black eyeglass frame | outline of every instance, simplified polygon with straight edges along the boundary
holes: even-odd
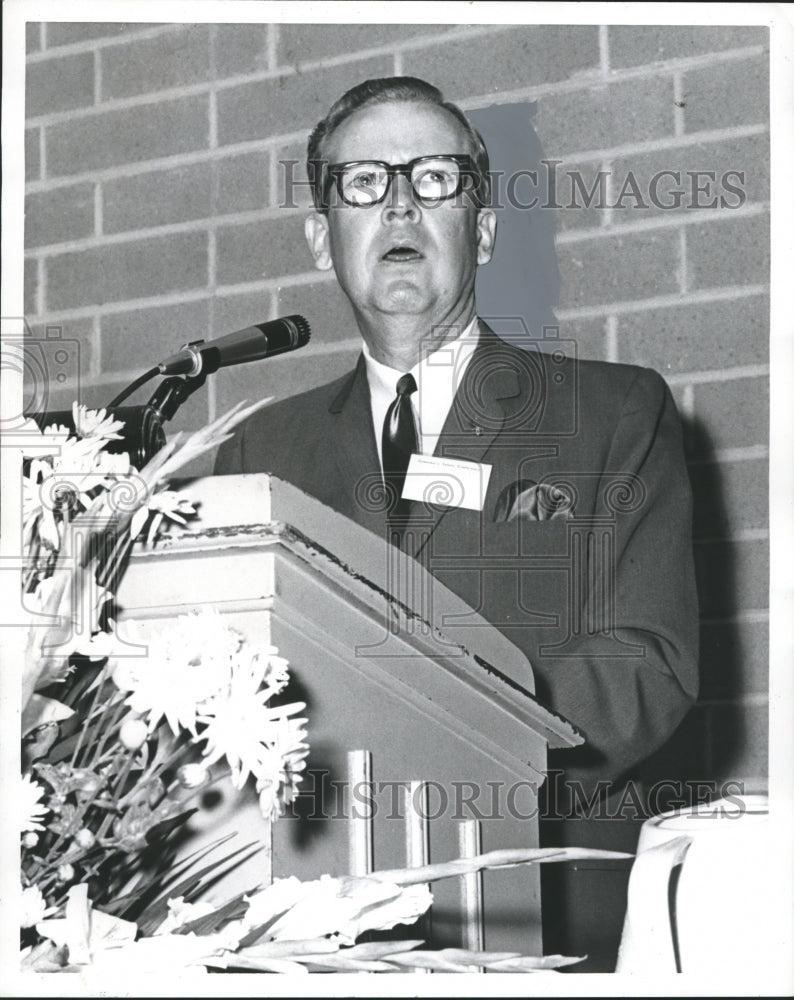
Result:
[[[434,154],[418,157],[403,164],[391,164],[384,160],[367,159],[329,164],[326,169],[326,176],[323,186],[323,206],[326,211],[329,207],[328,196],[331,186],[334,182],[340,198],[345,204],[355,208],[368,208],[383,202],[388,195],[395,175],[400,174],[405,175],[411,182],[411,174],[418,163],[441,159],[452,160],[461,168],[457,183],[452,191],[440,197],[427,199],[421,197],[412,183],[413,193],[417,200],[424,204],[435,204],[459,195],[464,189],[466,179],[473,178],[475,182],[471,190],[476,193],[482,181],[471,156],[467,154]],[[364,164],[382,167],[388,175],[387,184],[381,197],[365,203],[359,203],[346,198],[342,189],[342,175],[348,168]]]

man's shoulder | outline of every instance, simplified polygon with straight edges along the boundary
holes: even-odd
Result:
[[[661,390],[666,384],[662,376],[653,369],[634,364],[588,359],[576,359],[571,360],[583,385],[599,388],[606,386],[625,393],[637,385],[644,389],[655,387]]]
[[[295,394],[269,404],[252,415],[245,423],[250,426],[290,419],[297,415],[305,416],[326,412],[331,409],[337,399],[348,389],[356,373],[356,368],[354,368],[332,381]]]
[[[482,345],[488,353],[489,369],[498,366],[500,357],[505,366],[517,365],[528,370],[535,367],[540,377],[563,389],[571,389],[575,386],[579,392],[607,393],[611,397],[622,398],[636,385],[649,390],[663,390],[666,384],[662,376],[653,369],[633,364],[585,358],[579,358],[566,342],[529,342],[525,344],[512,343],[493,335]]]

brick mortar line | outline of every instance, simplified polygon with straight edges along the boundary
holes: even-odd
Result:
[[[210,293],[211,301],[214,299],[214,294],[217,287],[217,236],[214,230],[208,231],[207,250],[207,288]]]
[[[111,167],[85,171],[49,178],[43,172],[44,180],[29,182],[27,190],[31,193],[41,189],[47,190],[76,183],[86,179],[110,179],[199,162],[209,159],[267,150],[306,140],[306,130],[291,133],[282,133],[272,137],[222,145],[213,150],[207,147],[184,153],[115,165]],[[565,154],[546,154],[545,160],[578,165],[593,162],[610,162],[616,159],[687,148],[694,145],[719,143],[727,139],[752,138],[769,132],[768,124],[761,124],[692,133],[683,137],[674,136],[597,151],[572,152]],[[39,127],[43,137],[46,129],[34,124],[28,127]]]
[[[600,24],[598,28],[599,58],[599,68],[601,77],[605,80],[608,80],[610,71],[609,60],[609,29],[608,25]]]
[[[674,134],[677,136],[682,136],[686,134],[684,109],[683,98],[683,72],[676,72],[673,74],[674,122]]]
[[[212,229],[220,226],[237,225],[272,221],[302,214],[311,210],[308,206],[289,208],[271,204],[266,208],[217,215],[213,214],[196,219],[105,234],[99,242],[94,236],[28,248],[25,256],[32,257],[59,254],[73,250],[89,249],[98,245],[112,244],[203,229]],[[743,218],[755,218],[769,211],[770,202],[750,202],[737,209],[702,209],[703,214],[696,216],[677,211],[665,216],[656,216],[633,223],[617,223],[577,230],[567,230],[557,235],[556,244],[560,246],[651,231],[671,229]],[[31,194],[50,193],[46,191],[31,191]],[[278,159],[274,161],[276,171],[276,188]]]
[[[102,64],[98,52],[94,49],[93,60],[94,105],[95,106],[101,105],[102,99],[102,93],[103,89],[102,82]]]
[[[518,25],[498,24],[460,27],[445,31],[416,36],[386,45],[368,47],[298,64],[301,73],[330,66],[342,65],[360,59],[392,54],[396,52],[417,51],[439,43],[464,41],[508,32]],[[687,69],[746,58],[766,53],[764,44],[752,45],[645,63],[640,66],[609,68],[609,81],[655,75],[675,69]],[[26,60],[32,63],[44,62],[72,55],[131,44],[143,40],[182,31],[186,24],[170,24],[134,31],[122,38],[110,36],[57,46],[28,54]],[[277,60],[277,40],[271,41],[272,33],[279,27],[279,23],[270,23],[268,42],[269,70],[227,78],[237,83],[297,73],[288,63],[280,64]],[[596,25],[599,29],[599,72],[603,71],[600,37],[601,30],[605,28],[608,34],[609,25]]]
[[[108,167],[51,177],[47,177],[42,156],[42,179],[26,182],[26,193],[53,190],[90,180],[107,180],[131,176],[260,151],[266,151],[300,142],[304,144],[308,133],[302,129],[291,133],[280,133],[274,136],[221,145],[214,149],[205,147],[189,152],[118,164]],[[610,163],[613,159],[688,147],[692,145],[717,143],[732,138],[751,138],[768,132],[768,124],[762,124],[701,132],[617,147],[610,150],[575,152],[557,155],[546,154],[546,159],[577,165],[590,162],[607,164],[608,180],[611,175]],[[45,127],[36,123],[27,123],[26,128],[38,128],[42,147],[45,142]]]
[[[617,362],[619,353],[618,346],[618,320],[616,316],[611,315],[606,318],[605,341],[605,354],[606,360],[613,362]]]
[[[101,184],[96,183],[93,188],[94,226],[94,238],[99,239],[103,237],[104,219],[104,192]]]
[[[213,216],[155,227],[148,227],[137,230],[126,230],[116,233],[107,233],[99,237],[94,236],[31,248],[25,251],[26,258],[30,259],[60,256],[66,253],[82,251],[182,234],[189,232],[203,232],[212,233],[225,226],[250,224],[259,222],[264,223],[292,217],[302,217],[310,209],[300,209],[268,208],[239,213],[230,216]]]
[[[278,62],[279,27],[277,23],[269,23],[267,31],[267,50],[268,70],[272,72],[276,69]]]
[[[236,294],[246,294],[260,291],[265,292],[276,291],[280,288],[292,288],[325,283],[330,279],[323,277],[315,278],[315,271],[309,270],[302,272],[254,281],[242,282],[231,284],[218,284],[216,294],[225,296]]]
[[[36,263],[36,280],[37,284],[35,296],[35,303],[38,313],[44,312],[44,306],[46,302],[46,272],[43,259],[39,259]]]
[[[116,110],[188,96],[208,91],[213,87],[220,91],[247,84],[296,76],[381,56],[393,57],[395,52],[406,47],[399,43],[392,43],[367,49],[363,49],[333,57],[299,63],[300,70],[288,64],[277,65],[272,69],[221,77],[192,84],[185,84],[107,100],[96,108],[89,106],[72,109],[67,112],[53,112],[28,118],[31,123],[50,124],[79,117],[89,117],[91,111],[100,112]],[[428,40],[415,48],[426,47],[449,36],[445,34],[428,36]],[[479,37],[495,33],[487,28],[468,34],[464,37]],[[30,56],[29,62],[44,62],[46,58],[34,59]],[[93,53],[96,47],[90,46],[84,50]],[[124,45],[126,40],[117,40],[115,44]],[[49,59],[54,62],[60,58],[60,54]],[[458,39],[462,36],[456,32],[454,38]]]
[[[769,540],[769,533],[768,529],[757,529],[764,532],[763,536],[752,534],[756,529],[745,529],[748,533],[746,538],[743,532],[737,532],[733,534],[717,537],[696,538],[692,540],[694,545],[703,547],[727,544],[749,544]]]
[[[213,88],[208,95],[208,142],[209,150],[213,152],[218,149],[218,122],[217,93]]]
[[[277,292],[279,287],[288,288],[328,284],[333,285],[335,280],[313,270],[296,276],[284,276],[266,281],[216,286],[214,293],[207,286],[151,296],[105,303],[99,307],[99,316],[114,316],[143,309],[175,306],[217,298],[230,298],[256,292]],[[97,309],[96,303],[84,306],[38,313],[33,317],[25,317],[32,326],[65,322],[92,317]],[[300,280],[288,280],[296,277]]]
[[[714,51],[693,56],[685,56],[664,60],[647,62],[635,67],[624,67],[611,70],[610,82],[614,80],[635,79],[641,77],[654,75],[663,71],[670,72],[680,71],[684,72],[691,69],[705,68],[717,64],[744,60],[769,53],[763,43],[746,46],[741,46],[726,50]]]
[[[279,182],[278,157],[274,148],[267,151],[268,191],[268,208],[274,211],[278,209],[278,190]]]
[[[563,80],[500,91],[498,95],[508,103],[585,89],[594,89],[608,84],[625,82],[637,79],[669,75],[675,72],[695,68],[704,68],[712,64],[747,59],[765,52],[764,46],[751,46],[717,53],[712,53],[663,62],[647,63],[640,66],[611,71],[606,81],[597,75],[585,76],[588,71],[580,71],[581,75]],[[480,109],[494,103],[494,94],[484,94],[456,101],[465,110]]]
[[[756,365],[741,365],[723,369],[684,373],[664,377],[670,386],[716,383],[736,380],[743,378],[768,377],[772,371],[769,364],[758,364]]]
[[[120,99],[112,99],[96,104],[85,105],[71,109],[32,116],[26,119],[26,124],[37,124],[49,127],[69,123],[73,124],[120,111],[131,110],[149,105],[155,106],[190,97],[208,95],[215,86],[214,80],[195,84],[188,84]]]
[[[469,25],[465,27],[459,25],[447,30],[434,33],[430,32],[397,41],[341,53],[303,62],[298,60],[296,64],[301,70],[293,70],[293,64],[276,62],[273,71],[274,76],[292,75],[297,72],[303,73],[319,69],[344,65],[363,59],[381,56],[391,56],[408,51],[420,51],[441,42],[455,42],[485,38],[501,33],[516,25]],[[269,78],[261,73],[245,74],[233,79],[236,83],[242,81],[247,82],[253,79]]]
[[[183,24],[166,23],[162,25],[132,30],[129,34],[122,37],[107,36],[83,40],[47,48],[43,47],[40,52],[31,53],[27,55],[27,62],[38,62],[70,55],[94,51],[100,48],[105,48],[115,45],[124,45],[130,42],[156,37],[170,33],[175,33],[179,29],[184,28]],[[54,20],[39,22],[44,28],[49,23],[58,23]]]
[[[699,624],[709,626],[719,625],[752,624],[769,622],[770,616],[769,609],[747,609],[730,616],[711,618],[701,618]]]
[[[679,240],[678,238],[678,272],[679,290],[682,294],[686,294],[689,290],[688,264],[687,245],[687,235],[685,226],[678,227]]]
[[[602,318],[612,313],[621,315],[686,305],[691,305],[760,295],[769,291],[769,284],[735,285],[705,289],[683,295],[677,293],[649,298],[596,304],[574,308],[558,310],[557,315],[560,322],[583,319]]]
[[[45,132],[44,128],[38,128],[38,135],[39,157],[39,180],[45,183],[44,178],[46,178],[46,151]]]
[[[739,218],[757,218],[770,210],[770,201],[746,202],[739,208],[696,209],[691,211],[707,213],[696,217],[681,210],[675,210],[661,216],[656,215],[636,222],[622,223],[610,223],[585,229],[566,230],[556,236],[556,245],[560,246],[585,242],[590,240],[658,230],[679,229],[692,225],[699,225]],[[635,209],[639,212],[645,210]]]
[[[108,371],[95,375],[89,375],[79,379],[79,385],[94,388],[117,383],[129,382],[140,374],[141,369]],[[325,357],[335,354],[341,354],[348,351],[360,349],[361,340],[351,338],[343,341],[322,344],[310,342],[304,350],[303,356]],[[60,386],[58,392],[66,392],[78,385],[78,381],[70,380]],[[210,379],[207,384],[214,384]]]
[[[48,125],[107,112],[191,96],[207,92],[212,88],[222,91],[238,86],[299,75],[298,71],[288,66],[279,66],[274,70],[263,70],[253,73],[230,76],[107,100],[98,105],[93,105],[31,117],[27,122]],[[474,96],[456,101],[465,110],[487,107],[498,99],[506,103],[604,86],[640,78],[668,75],[673,69],[684,69],[690,67],[684,60],[650,64],[651,68],[644,67],[621,71],[611,71],[608,77],[601,76],[599,67],[578,71],[578,75],[559,81]],[[380,56],[394,57],[397,52],[403,53],[412,46],[398,43],[349,53],[330,59],[317,60],[301,64],[300,75]],[[691,57],[691,65],[709,65],[715,62],[733,61],[763,53],[763,47],[755,46],[716,54],[709,58]],[[415,48],[426,47],[441,38],[448,40],[449,35],[433,36],[429,42]],[[456,33],[455,39],[462,37]]]
[[[612,165],[609,160],[602,159],[599,163],[598,169],[606,173],[606,184],[607,206],[601,219],[600,228],[610,227],[613,223],[614,213],[612,206],[613,199],[615,195],[614,189]],[[557,234],[555,245],[558,245],[559,239],[561,234]]]
[[[766,121],[754,124],[694,132],[679,136],[675,135],[633,144],[627,144],[599,150],[573,151],[562,153],[545,151],[544,157],[545,161],[559,161],[563,164],[570,163],[578,165],[589,162],[614,161],[615,159],[686,148],[694,145],[716,143],[729,139],[752,138],[769,132],[769,125]]]
[[[104,303],[98,307],[96,303],[72,308],[38,313],[33,317],[24,317],[31,326],[65,323],[70,321],[91,318],[98,309],[100,317],[115,315],[142,309],[183,305],[212,298],[210,291],[205,286],[197,289],[190,289],[143,298],[119,300],[115,302]]]
[[[225,297],[276,290],[280,287],[287,288],[331,284],[333,280],[310,271],[253,282],[243,282],[231,285],[218,285],[214,294]],[[140,309],[174,305],[211,298],[211,294],[207,286],[154,296],[120,300],[103,304],[101,311],[102,315],[115,314]],[[769,365],[740,366],[719,371],[707,371],[665,375],[669,385],[687,385],[694,382],[716,382],[769,374]],[[660,306],[688,305],[745,298],[765,294],[768,286],[747,286],[719,290],[719,294],[705,294],[691,295]],[[89,305],[49,312],[40,311],[27,321],[33,325],[80,319],[92,316],[97,305]],[[580,317],[560,312],[557,319],[561,322],[577,318],[606,318],[614,309],[614,305],[607,304],[592,312],[592,317]],[[624,310],[622,314],[642,312],[660,308],[659,300],[641,300]]]
[[[139,175],[206,162],[219,161],[248,153],[269,151],[277,146],[300,141],[305,143],[306,133],[302,132],[288,133],[264,140],[253,140],[220,146],[213,149],[208,146],[189,152],[118,164],[111,167],[95,169],[28,182],[26,192],[31,194],[66,187],[89,180],[104,181]],[[38,128],[43,141],[44,129],[39,126],[32,126]]]
[[[714,698],[698,699],[696,704],[700,707],[716,708],[725,707],[766,707],[769,703],[769,695],[761,693],[752,693],[748,692],[739,694],[730,698]]]
[[[92,320],[92,326],[90,338],[91,346],[91,357],[89,363],[89,375],[98,376],[101,374],[101,323],[99,311],[95,310]]]
[[[770,532],[768,528],[749,528],[745,529],[741,529],[721,535],[707,536],[698,536],[693,538],[693,544],[702,544],[743,543],[757,541],[768,541],[770,536]]]
[[[690,467],[698,467],[706,465],[739,463],[749,461],[760,461],[769,459],[769,447],[761,445],[740,447],[732,449],[718,449],[708,456],[688,458],[686,464]]]

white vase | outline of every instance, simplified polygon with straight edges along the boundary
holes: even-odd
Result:
[[[627,912],[618,956],[617,973],[667,974],[671,972],[704,973],[728,966],[740,972],[774,961],[773,942],[768,932],[769,899],[773,889],[774,861],[771,848],[767,798],[758,794],[725,798],[696,808],[667,812],[644,822],[629,883]]]

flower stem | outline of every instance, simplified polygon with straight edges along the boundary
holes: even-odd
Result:
[[[97,687],[88,712],[85,718],[87,723],[92,718],[102,691],[105,680],[105,675],[107,667],[105,666],[97,679]],[[80,731],[70,762],[70,766],[75,767],[82,747],[85,735],[89,727],[86,723]]]

